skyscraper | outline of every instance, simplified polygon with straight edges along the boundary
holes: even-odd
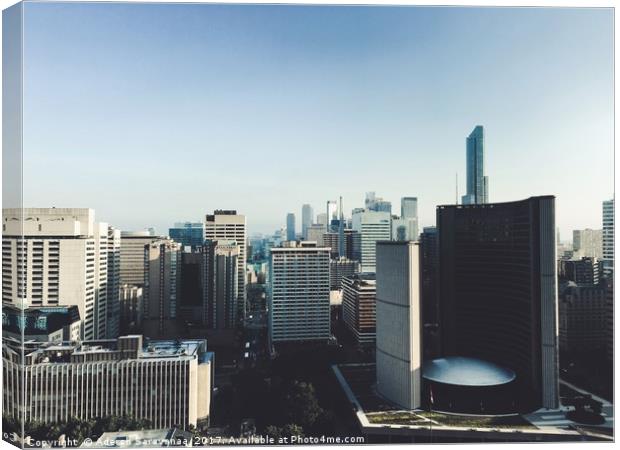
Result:
[[[294,213],[288,213],[287,216],[286,223],[287,235],[287,239],[288,241],[292,241],[296,240],[295,223],[295,217]]]
[[[529,408],[558,408],[558,318],[556,258],[555,201],[554,196],[542,196],[514,202],[483,205],[451,205],[437,207],[437,223],[439,247],[439,268],[440,323],[444,355],[462,355],[480,358],[511,369],[516,372],[522,400]]]
[[[235,241],[218,240],[206,242],[204,254],[205,262],[204,266],[205,282],[204,292],[206,297],[203,311],[204,321],[210,329],[233,329],[237,322],[237,314],[236,301],[238,297],[238,270],[239,247]]]
[[[330,265],[329,249],[318,247],[314,243],[306,242],[297,243],[293,241],[285,243],[285,247],[271,248],[269,291],[269,339],[271,343],[298,341],[327,341],[330,336]]]
[[[247,296],[246,289],[246,262],[247,230],[246,217],[233,210],[216,210],[213,215],[206,215],[205,230],[205,239],[214,240],[226,240],[235,241],[239,248],[239,255],[237,260],[238,266],[238,298],[237,302],[238,314],[238,320],[243,320],[245,317],[245,306]]]
[[[143,292],[144,334],[150,337],[168,337],[176,333],[176,321],[178,290],[180,282],[181,244],[168,239],[161,239],[145,246],[144,257],[146,267]]]
[[[106,337],[109,339],[116,339],[120,334],[120,259],[121,231],[109,226],[108,229],[108,236],[107,241],[108,245],[107,266],[108,283],[106,325]]]
[[[148,231],[139,231],[135,232],[129,231],[121,231],[120,262],[120,283],[140,286],[144,284],[145,269],[144,250],[146,245],[161,238],[153,235]]]
[[[332,220],[337,219],[338,219],[338,206],[336,201],[328,200],[330,201],[327,201],[326,211],[327,219],[327,231],[331,231],[330,227]]]
[[[312,206],[308,204],[304,204],[302,207],[302,235],[303,239],[307,239],[307,229],[313,224],[314,216],[314,212]]]
[[[418,201],[417,197],[402,197],[401,200],[401,218],[406,219],[418,219]]]
[[[376,197],[375,192],[366,192],[365,207],[367,210],[379,212],[387,212],[391,214],[391,202],[387,201],[380,197]]]
[[[604,273],[609,276],[613,274],[614,260],[614,199],[603,201],[603,234],[602,238],[603,244],[603,255]]]
[[[419,243],[409,242],[377,242],[376,299],[376,355],[377,389],[379,393],[396,404],[407,409],[419,408],[422,402],[421,393],[421,368],[422,360],[420,287],[419,276]]]
[[[168,229],[170,238],[186,247],[187,246],[194,248],[196,248],[203,245],[205,232],[204,227],[205,227],[204,223],[198,222],[176,222],[173,228]]]
[[[376,241],[391,240],[391,217],[389,212],[365,211],[357,211],[353,213],[352,224],[352,229],[360,233],[360,260],[362,272],[375,272],[376,250]]]
[[[488,203],[488,178],[485,173],[484,131],[483,126],[477,125],[468,137],[466,141],[466,194],[462,198],[462,204],[479,204]]]
[[[106,327],[108,283],[108,225],[94,223],[94,210],[84,208],[16,208],[3,210],[3,286],[2,295],[3,303],[11,304],[19,308],[77,305],[82,325],[81,338],[86,339],[103,339],[107,337]]]
[[[573,230],[573,258],[591,257],[599,259],[602,259],[603,254],[602,247],[602,239],[603,231],[601,230],[583,229],[585,230]]]
[[[376,334],[376,285],[375,274],[361,273],[346,277],[342,280],[343,298],[342,303],[344,323],[355,338],[358,348],[361,348],[370,346],[374,347]]]
[[[325,229],[325,225],[321,224],[313,224],[307,228],[307,236],[306,240],[309,241],[316,242],[319,247],[324,246],[324,240],[323,236],[326,234]]]

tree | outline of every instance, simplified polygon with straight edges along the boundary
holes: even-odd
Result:
[[[317,419],[323,412],[316,397],[314,387],[310,383],[295,381],[287,389],[285,395],[285,422],[290,423],[299,424],[303,427],[310,427],[315,423]]]

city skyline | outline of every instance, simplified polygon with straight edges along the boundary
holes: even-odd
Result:
[[[162,235],[177,221],[196,221],[214,209],[235,209],[247,217],[248,233],[270,233],[283,226],[287,211],[301,218],[302,204],[309,204],[320,214],[327,200],[343,196],[345,215],[363,205],[364,193],[371,190],[398,206],[401,197],[416,196],[419,202],[419,229],[435,223],[435,206],[456,202],[455,174],[458,173],[458,198],[465,193],[465,139],[476,125],[485,126],[485,173],[492,181],[489,203],[521,200],[534,195],[555,195],[561,238],[565,241],[575,229],[600,228],[601,203],[613,196],[613,128],[612,9],[367,7],[207,5],[55,4],[25,4],[24,80],[23,207],[88,207],[96,210],[96,219],[126,231],[154,227]],[[305,170],[313,161],[330,170]],[[296,163],[282,166],[291,153]]]

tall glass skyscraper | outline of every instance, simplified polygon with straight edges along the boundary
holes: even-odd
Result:
[[[293,241],[296,239],[295,226],[295,215],[292,213],[288,213],[287,216],[286,224],[287,234],[287,240],[289,241]]]
[[[302,207],[302,235],[304,239],[307,239],[307,230],[313,223],[314,218],[314,214],[312,206],[308,204],[304,204]]]
[[[488,177],[484,175],[484,130],[482,125],[477,125],[468,137],[466,141],[466,194],[462,198],[462,204],[479,204],[488,203]]]

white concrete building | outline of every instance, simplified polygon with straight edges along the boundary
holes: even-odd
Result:
[[[237,316],[240,321],[245,318],[245,306],[247,296],[246,289],[246,275],[245,271],[246,261],[247,237],[247,226],[246,217],[233,210],[215,210],[214,213],[206,216],[205,227],[205,240],[224,240],[235,241],[239,248],[239,254],[237,259],[238,269],[238,283]]]
[[[573,230],[573,259],[580,259],[584,257],[590,257],[600,259],[602,259],[603,253],[603,246],[602,241],[603,231],[601,230],[583,229],[585,230]]]
[[[419,276],[419,243],[410,242],[378,242],[377,247],[376,299],[376,353],[377,391],[388,400],[406,409],[413,409],[421,407],[421,367],[422,363],[420,287]]]
[[[213,354],[207,351],[206,340],[158,341],[143,342],[142,335],[129,335],[116,340],[43,343],[29,346],[23,356],[19,341],[3,345],[3,374],[4,380],[3,413],[27,421],[50,423],[67,420],[73,417],[83,420],[100,417],[128,415],[137,419],[148,419],[154,428],[178,426],[185,428],[191,425],[201,428],[208,426],[213,376]]]
[[[604,273],[607,275],[613,273],[614,259],[614,210],[615,206],[614,199],[603,201],[603,234],[602,238],[603,250],[603,255]]]
[[[270,342],[275,343],[287,341],[327,341],[330,336],[330,263],[329,248],[317,247],[315,242],[286,242],[287,247],[271,248],[269,286],[269,334]]]
[[[23,308],[27,307],[77,305],[82,323],[81,336],[85,339],[105,338],[108,294],[108,224],[95,224],[93,210],[85,208],[18,208],[3,210],[3,302]]]
[[[389,212],[383,212],[364,210],[366,211],[354,211],[352,218],[352,229],[360,233],[360,260],[361,266],[360,270],[363,272],[375,272],[376,260],[376,243],[379,241],[388,241],[392,239],[391,228],[391,216]]]
[[[314,224],[310,225],[307,229],[307,236],[305,240],[311,242],[316,242],[319,247],[324,246],[324,241],[323,236],[326,232],[325,231],[325,225],[318,223],[320,224]]]

